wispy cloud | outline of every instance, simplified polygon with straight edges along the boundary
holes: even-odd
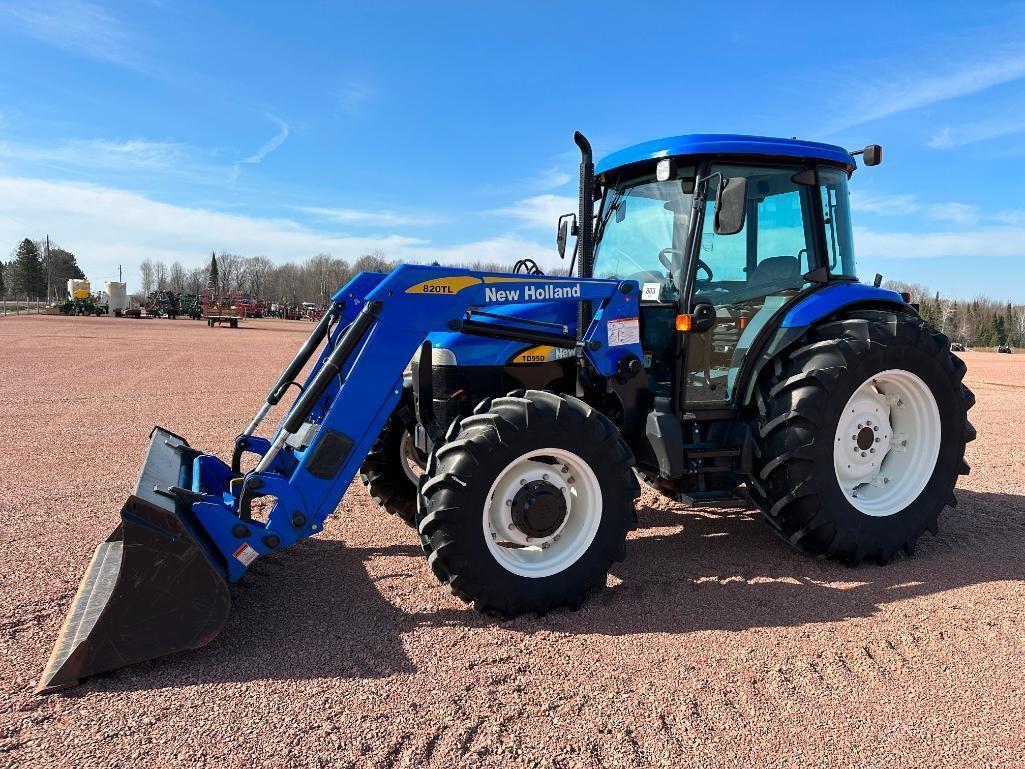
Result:
[[[522,199],[509,206],[493,210],[488,213],[511,218],[519,222],[520,226],[554,231],[559,217],[563,214],[575,211],[578,203],[576,198],[551,194],[543,194],[538,196]]]
[[[51,145],[34,145],[5,141],[0,142],[0,160],[14,161],[21,165],[33,163],[64,169],[79,168],[103,169],[117,171],[166,169],[177,168],[188,161],[194,151],[188,145],[176,142],[139,139],[71,139]]]
[[[883,217],[916,215],[920,218],[961,226],[976,224],[980,218],[979,206],[958,202],[922,203],[917,195],[909,194],[865,196],[854,194],[851,198],[851,206],[854,211]]]
[[[829,134],[901,113],[980,92],[993,87],[1025,78],[1025,48],[982,44],[977,42],[964,43],[961,48],[971,47],[971,52],[948,48],[942,57],[926,57],[920,51],[902,61],[888,63],[872,76],[862,72],[859,80],[864,84],[843,90],[843,106],[836,117],[824,130]],[[979,50],[988,52],[981,56],[973,52]]]
[[[351,260],[374,250],[383,250],[389,258],[407,261],[450,263],[454,262],[493,261],[511,264],[518,258],[532,258],[544,265],[558,262],[556,250],[515,234],[501,234],[482,240],[444,244],[393,233],[370,237],[346,236],[307,227],[287,218],[263,218],[207,209],[166,204],[137,193],[95,185],[0,176],[0,242],[16,242],[27,233],[49,232],[74,250],[85,272],[97,280],[116,273],[118,263],[132,271],[142,259],[180,260],[185,264],[199,264],[211,250],[227,249],[241,254],[263,254],[278,262],[301,259],[323,251]]]
[[[559,188],[571,181],[574,177],[564,170],[556,166],[545,169],[527,181],[534,189],[545,191]]]
[[[76,54],[138,69],[144,66],[144,60],[133,37],[124,23],[105,8],[86,0],[36,0],[29,2],[20,1],[0,3],[0,24],[35,40]]]
[[[271,114],[267,114],[266,117],[278,126],[278,133],[262,145],[251,155],[239,161],[242,164],[259,164],[271,153],[280,147],[288,137],[290,133],[289,126],[286,122]]]
[[[398,227],[420,225],[433,225],[448,221],[443,217],[422,213],[403,213],[390,210],[368,210],[348,208],[311,207],[303,206],[296,209],[323,220],[352,225]]]
[[[998,119],[982,121],[955,126],[945,126],[932,135],[928,142],[930,148],[941,150],[953,149],[962,146],[1025,132],[1025,120],[1020,117],[1007,118],[1003,117]]]
[[[339,90],[337,96],[338,103],[342,111],[346,114],[352,116],[360,114],[368,103],[376,97],[378,91],[364,83],[350,81]]]
[[[916,195],[912,194],[884,195],[865,196],[859,193],[851,193],[851,208],[857,212],[881,215],[905,215],[919,211],[921,207]]]
[[[931,232],[880,232],[869,228],[857,227],[855,231],[858,257],[872,259],[926,259],[942,257],[976,257],[980,256],[1025,258],[1025,227],[989,227],[967,230]]]

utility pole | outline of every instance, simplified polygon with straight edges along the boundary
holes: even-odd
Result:
[[[49,237],[47,233],[45,243],[46,273],[46,281],[47,301],[50,301],[52,286],[52,263],[50,257],[50,252]]]

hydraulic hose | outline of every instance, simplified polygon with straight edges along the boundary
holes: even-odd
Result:
[[[275,406],[281,399],[289,386],[309,360],[313,353],[318,348],[325,337],[338,309],[337,304],[333,304],[322,317],[310,335],[281,375],[266,397],[266,405]]]
[[[283,425],[283,433],[295,433],[305,421],[334,378],[340,373],[348,359],[361,341],[374,320],[374,303],[366,305],[343,335],[336,347],[324,361],[320,369],[297,400]]]

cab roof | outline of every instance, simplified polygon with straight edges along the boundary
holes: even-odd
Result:
[[[838,146],[802,140],[730,134],[689,134],[644,142],[615,152],[601,159],[596,165],[595,173],[599,175],[632,164],[660,158],[695,155],[730,155],[787,157],[825,161],[842,165],[850,172],[856,167],[855,161],[848,151]]]

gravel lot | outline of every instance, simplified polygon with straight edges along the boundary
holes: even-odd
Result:
[[[430,574],[412,532],[376,508],[357,481],[322,535],[257,564],[233,592],[233,614],[224,632],[207,647],[99,677],[63,694],[38,698],[31,693],[93,549],[114,528],[121,503],[132,490],[151,426],[159,423],[223,457],[311,326],[299,322],[252,321],[233,331],[189,321],[30,317],[0,319],[0,538],[3,568],[0,574],[0,764],[10,766],[216,765],[226,767],[273,766],[1019,766],[1023,765],[1025,553],[1025,355],[964,354],[979,403],[971,414],[980,438],[968,447],[973,473],[961,482],[958,508],[945,511],[939,537],[924,537],[915,558],[853,569],[804,558],[777,541],[753,511],[700,512],[677,507],[646,492],[641,501],[640,526],[606,590],[577,611],[503,623],[483,618],[444,591]]]

